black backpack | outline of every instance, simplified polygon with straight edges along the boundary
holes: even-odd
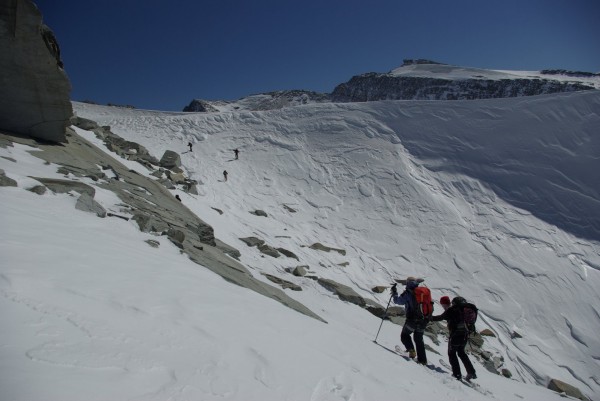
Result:
[[[457,297],[452,300],[452,304],[458,308],[460,312],[461,319],[461,323],[459,323],[458,328],[464,327],[469,333],[473,333],[477,331],[475,325],[478,315],[478,308],[474,304],[467,302],[463,297]]]

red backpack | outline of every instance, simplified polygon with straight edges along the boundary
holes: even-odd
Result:
[[[419,286],[413,289],[417,305],[417,313],[421,315],[424,318],[428,318],[432,315],[434,307],[431,296],[430,288]]]

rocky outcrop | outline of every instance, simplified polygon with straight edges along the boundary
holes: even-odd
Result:
[[[18,142],[40,149],[30,153],[50,163],[58,164],[74,172],[73,180],[59,180],[40,177],[36,179],[49,188],[54,185],[55,190],[69,192],[73,190],[92,195],[88,188],[98,187],[115,193],[119,198],[120,214],[137,216],[138,224],[157,235],[164,235],[195,263],[216,273],[229,282],[239,285],[271,298],[301,313],[319,320],[325,321],[299,302],[291,298],[282,290],[256,279],[245,267],[234,259],[236,251],[214,238],[212,227],[204,222],[157,181],[128,168],[123,164],[75,133],[67,137],[67,141],[63,146],[59,146],[37,143],[32,139],[16,136],[9,136],[0,132],[0,144],[4,141]],[[115,176],[94,182],[93,186],[81,183],[76,180],[84,177],[78,173],[98,169],[109,164]],[[108,213],[107,216],[126,217]]]
[[[71,85],[63,69],[58,43],[51,30],[42,23],[41,13],[31,0],[14,0],[0,2],[0,46],[2,53],[0,60],[0,69],[3,75],[0,84],[0,129],[51,142],[66,142],[66,128],[73,113],[70,98]]]
[[[234,102],[224,101],[210,101],[199,99],[192,100],[189,105],[182,110],[185,112],[217,112],[223,109],[242,109],[252,111],[260,111],[280,109],[290,107],[306,104],[317,103],[330,102],[330,95],[311,91],[301,90],[285,90],[247,96]]]
[[[5,170],[0,169],[0,186],[4,187],[9,186],[17,187],[17,182],[13,179],[7,176],[6,175],[4,171]]]
[[[348,82],[337,85],[332,94],[332,101],[337,102],[362,102],[384,100],[465,100],[516,97],[587,90],[595,90],[593,86],[584,84],[542,79],[501,79],[497,80],[485,79],[469,79],[455,80],[418,77],[397,76],[392,74],[368,73],[353,77]]]
[[[217,111],[219,110],[214,107],[207,101],[199,99],[193,99],[188,106],[184,107],[183,112],[219,112]]]

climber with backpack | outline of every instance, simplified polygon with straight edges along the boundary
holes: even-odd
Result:
[[[446,320],[448,323],[449,336],[448,345],[448,354],[453,376],[458,380],[462,379],[461,368],[458,359],[460,358],[465,368],[466,372],[465,380],[469,381],[477,378],[475,370],[468,356],[465,351],[465,347],[468,341],[469,335],[475,331],[475,323],[477,318],[478,310],[476,306],[466,301],[463,297],[457,296],[450,302],[449,296],[442,296],[440,302],[445,311],[440,315],[431,317],[431,321],[437,321]]]
[[[392,294],[394,303],[405,306],[406,314],[406,320],[401,332],[401,341],[408,352],[410,358],[417,358],[417,362],[424,365],[427,364],[427,357],[423,337],[425,329],[433,312],[433,304],[429,288],[423,286],[419,286],[420,281],[413,277],[407,277],[405,291],[399,295],[395,287],[392,287]],[[413,334],[414,341],[414,345],[411,336]]]

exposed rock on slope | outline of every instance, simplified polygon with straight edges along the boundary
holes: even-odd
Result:
[[[141,230],[159,235],[167,235],[168,239],[180,248],[194,262],[209,269],[228,281],[255,291],[308,316],[323,320],[304,305],[294,300],[278,289],[254,278],[245,267],[228,256],[237,251],[215,238],[213,229],[179,201],[158,181],[153,180],[129,169],[119,161],[111,157],[80,136],[73,132],[67,136],[67,142],[62,146],[35,143],[33,140],[7,135],[0,132],[0,141],[23,143],[41,149],[30,153],[51,163],[59,164],[64,173],[78,178],[71,180],[71,187],[63,189],[66,180],[51,180],[40,177],[34,178],[56,192],[67,191],[74,188],[79,191],[87,193],[95,190],[91,186],[77,182],[80,178],[89,176],[90,172],[95,169],[99,178],[94,185],[114,192],[122,201],[120,213],[130,215],[138,224]],[[101,171],[101,167],[111,169],[116,177],[109,178]],[[108,127],[100,127],[95,130],[104,133]]]
[[[70,84],[62,66],[59,47],[52,31],[42,23],[42,16],[36,6],[29,0],[16,0],[0,2],[0,47],[3,53],[0,59],[0,69],[2,76],[0,83],[0,129],[52,142],[64,142],[66,128],[73,113],[70,98]]]
[[[534,77],[503,76],[499,72],[464,68],[446,65],[426,60],[405,60],[403,66],[389,73],[368,73],[352,77],[348,82],[337,85],[332,94],[332,100],[338,102],[359,102],[383,100],[465,100],[499,98],[529,96],[562,92],[568,92],[596,89],[593,85],[580,82],[558,81],[549,76],[545,79]]]

